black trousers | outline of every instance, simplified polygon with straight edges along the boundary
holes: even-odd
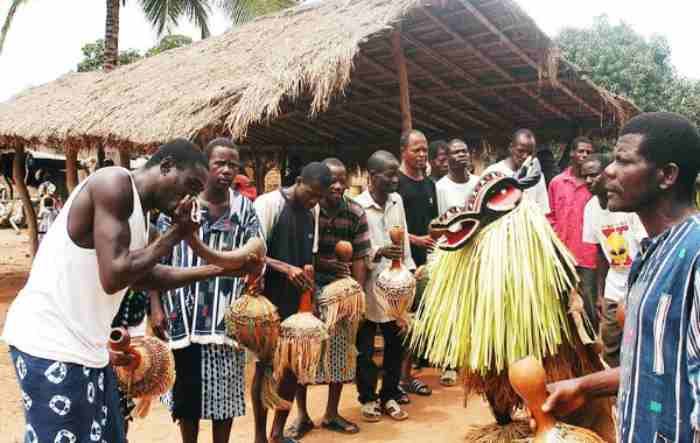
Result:
[[[579,267],[576,268],[580,279],[583,293],[581,294],[584,302],[584,308],[591,322],[596,335],[599,333],[599,321],[598,312],[596,308],[597,298],[597,291],[596,270]]]
[[[395,321],[384,323],[376,323],[365,320],[359,325],[357,340],[357,347],[358,353],[357,362],[356,383],[359,396],[359,400],[362,404],[379,399],[383,402],[397,398],[400,393],[398,389],[401,373],[401,365],[404,352],[403,337]],[[382,365],[384,370],[381,390],[378,396],[376,392],[379,370],[373,360],[375,332],[378,326],[381,330],[384,340],[384,352]]]

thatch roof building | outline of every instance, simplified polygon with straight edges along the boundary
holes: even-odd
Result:
[[[83,148],[98,145],[146,150],[178,135],[202,141],[216,135],[229,134],[250,145],[296,145],[338,147],[395,143],[401,128],[399,83],[391,36],[398,31],[407,72],[413,126],[440,136],[491,137],[510,133],[515,127],[577,129],[582,128],[613,128],[638,111],[633,103],[597,87],[561,57],[551,41],[513,0],[326,0],[261,18],[221,35],[126,66],[109,73],[72,73],[43,86],[33,88],[0,105],[0,145],[7,147],[38,144]]]

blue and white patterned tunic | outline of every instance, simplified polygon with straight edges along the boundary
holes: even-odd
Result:
[[[632,267],[626,299],[626,315],[621,356],[621,375],[618,403],[620,442],[671,442],[688,443],[700,441],[700,273],[700,216],[696,215],[664,232],[655,238],[642,241],[642,250]]]

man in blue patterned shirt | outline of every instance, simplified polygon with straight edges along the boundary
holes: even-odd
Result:
[[[245,283],[242,277],[216,277],[162,294],[160,299],[152,296],[152,323],[157,334],[162,335],[166,327],[175,358],[176,380],[168,399],[173,419],[179,422],[183,443],[197,443],[200,418],[213,420],[213,443],[229,442],[233,417],[245,415],[244,386],[245,355],[225,333],[224,314],[231,303],[242,295]],[[252,201],[230,188],[239,168],[239,150],[229,139],[219,138],[209,143],[205,151],[209,162],[209,177],[200,199],[203,207],[202,220],[198,233],[203,243],[216,250],[227,251],[241,247],[252,237],[263,236]],[[190,267],[202,264],[202,259],[196,256],[186,242],[182,241],[173,251],[169,261],[173,266]],[[168,229],[170,219],[161,215],[157,226],[161,232]]]
[[[621,367],[550,385],[551,394],[541,409],[564,415],[593,397],[618,394],[618,434],[620,442],[669,442],[688,443],[700,441],[700,232],[700,218],[693,203],[694,183],[700,169],[700,134],[693,124],[679,115],[668,113],[647,113],[635,117],[622,130],[615,149],[615,161],[605,170],[610,211],[637,212],[650,237],[642,243],[642,250],[632,266],[625,303],[626,314],[621,354]]]

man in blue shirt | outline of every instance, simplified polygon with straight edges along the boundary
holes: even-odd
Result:
[[[551,394],[541,409],[564,416],[592,398],[618,394],[618,429],[620,442],[669,442],[688,443],[700,440],[700,273],[700,218],[693,203],[694,183],[700,169],[700,134],[693,124],[679,115],[668,113],[646,113],[633,118],[622,130],[615,149],[615,161],[605,169],[609,210],[637,212],[650,237],[642,243],[642,250],[632,266],[625,303],[626,309],[620,367],[555,384],[549,387]]]

